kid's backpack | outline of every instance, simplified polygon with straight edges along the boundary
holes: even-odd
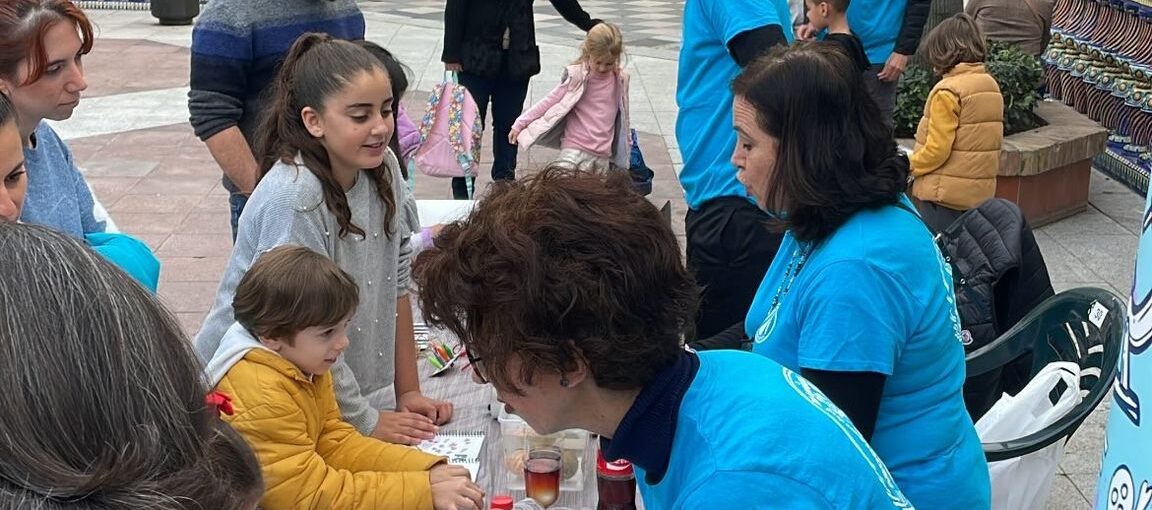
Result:
[[[458,83],[455,73],[446,73],[445,80],[435,86],[429,98],[419,127],[420,137],[419,145],[414,154],[412,160],[417,169],[426,175],[437,177],[475,177],[478,171],[483,127],[476,103],[466,89]]]

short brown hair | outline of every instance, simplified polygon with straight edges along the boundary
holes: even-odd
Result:
[[[307,327],[335,325],[355,311],[359,298],[358,288],[353,279],[328,257],[301,246],[282,246],[270,250],[259,257],[239,282],[232,302],[235,319],[256,337],[276,338],[291,345],[294,335]]]
[[[833,10],[839,13],[846,13],[846,12],[850,6],[850,0],[812,0],[814,5],[818,5],[822,3],[826,3],[831,6]]]
[[[920,46],[919,53],[931,67],[941,73],[946,73],[959,63],[984,63],[987,53],[987,43],[984,35],[974,20],[968,14],[960,13],[942,21],[925,37]]]
[[[626,171],[604,175],[552,166],[529,178],[496,184],[488,195],[479,201],[468,218],[445,226],[434,242],[434,248],[421,252],[414,267],[425,319],[458,335],[472,354],[483,359],[487,377],[498,387],[520,392],[506,368],[511,358],[520,358],[520,379],[530,384],[536,373],[573,371],[583,359],[597,387],[618,390],[641,388],[681,353],[683,338],[695,317],[698,289],[684,265],[677,240],[661,213],[646,199],[631,191]]]

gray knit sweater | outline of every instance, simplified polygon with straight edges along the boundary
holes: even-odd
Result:
[[[338,400],[344,419],[366,435],[372,432],[378,420],[378,409],[394,407],[393,387],[395,372],[396,311],[397,299],[408,292],[411,251],[408,238],[419,226],[416,208],[394,157],[389,153],[395,203],[399,204],[388,236],[383,222],[385,208],[370,177],[362,172],[353,188],[346,192],[354,224],[365,230],[366,237],[350,233],[340,238],[337,219],[324,204],[320,181],[299,161],[296,165],[278,164],[259,182],[240,219],[237,239],[213,307],[195,340],[196,348],[203,360],[211,359],[225,333],[234,321],[232,301],[237,284],[260,253],[275,247],[288,244],[301,245],[328,256],[357,281],[361,303],[348,328],[350,346],[332,370]]]

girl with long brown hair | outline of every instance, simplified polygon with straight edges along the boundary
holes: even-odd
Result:
[[[232,304],[236,286],[260,253],[285,244],[302,245],[329,257],[357,280],[362,304],[347,328],[352,345],[331,371],[343,418],[363,433],[394,443],[413,444],[432,437],[439,426],[451,419],[452,405],[424,397],[420,391],[408,288],[411,247],[408,239],[418,221],[407,202],[413,200],[404,184],[397,159],[388,146],[394,131],[393,92],[387,73],[378,60],[361,46],[311,32],[300,37],[290,50],[274,86],[274,96],[262,130],[264,137],[257,152],[261,157],[261,179],[240,218],[237,239],[214,306],[195,341],[200,355],[209,360],[235,319]]]

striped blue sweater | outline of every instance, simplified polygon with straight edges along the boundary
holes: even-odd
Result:
[[[364,39],[365,25],[364,18],[354,0],[213,0],[207,4],[192,34],[189,104],[190,120],[197,136],[203,141],[232,126],[238,126],[251,146],[254,141],[254,136],[269,98],[265,91],[273,81],[286,54],[295,40],[305,32],[324,32],[341,39],[355,40]],[[231,191],[236,188],[225,178],[225,184]]]

